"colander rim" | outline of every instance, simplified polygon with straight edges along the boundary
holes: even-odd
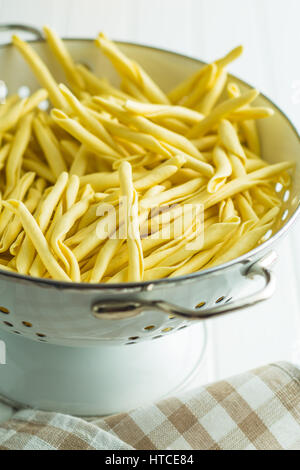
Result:
[[[10,278],[28,283],[32,283],[60,289],[69,289],[93,291],[114,291],[123,292],[142,291],[168,285],[180,284],[197,280],[208,275],[215,274],[220,271],[229,268],[234,265],[245,263],[253,258],[257,258],[259,254],[271,249],[276,242],[287,233],[296,220],[300,212],[300,203],[298,202],[296,209],[282,228],[266,241],[257,247],[241,256],[230,261],[208,269],[182,276],[171,278],[165,278],[157,280],[128,283],[118,283],[114,284],[102,283],[79,283],[40,278],[7,271],[0,269],[0,276]],[[195,62],[206,66],[207,62],[192,56],[184,54],[167,49],[129,41],[115,40],[116,44],[133,46],[165,53]],[[260,96],[270,102],[274,107],[285,119],[291,129],[300,141],[300,134],[285,112],[265,94],[260,92]],[[62,40],[72,42],[78,41],[85,42],[93,42],[94,38],[67,37]],[[236,79],[248,87],[256,88],[249,83],[235,75],[229,74],[233,79]],[[45,39],[35,39],[26,41],[30,43],[44,43]],[[13,47],[13,43],[4,43],[0,45],[0,49]]]

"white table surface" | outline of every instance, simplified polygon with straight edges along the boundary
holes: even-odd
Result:
[[[245,45],[244,57],[231,66],[231,72],[253,84],[277,103],[288,115],[296,126],[300,128],[300,68],[299,55],[300,37],[299,28],[300,0],[115,0],[0,0],[0,23],[10,22],[31,24],[39,27],[46,23],[55,28],[61,36],[93,37],[102,29],[112,38],[137,42],[172,50],[207,60],[218,57],[240,43]],[[300,250],[298,240],[300,233],[300,222],[282,243],[278,250],[279,260],[276,268],[277,278],[277,290],[272,299],[259,306],[229,317],[208,322],[209,342],[203,366],[195,383],[202,383],[219,379],[275,360],[287,360],[300,364],[300,288]]]

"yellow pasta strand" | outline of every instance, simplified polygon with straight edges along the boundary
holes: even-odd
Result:
[[[214,125],[218,123],[218,121],[225,117],[229,114],[238,109],[252,102],[258,95],[258,90],[252,90],[247,92],[239,97],[227,100],[218,105],[210,114],[192,128],[187,135],[190,138],[199,137],[204,135],[211,130]]]
[[[169,103],[168,99],[162,91],[146,73],[140,65],[126,57],[121,51],[113,42],[108,40],[102,32],[97,38],[96,43],[112,62],[118,71],[122,76],[124,75],[134,82],[149,99],[151,101],[155,103]]]
[[[46,127],[40,119],[35,118],[33,124],[33,128],[37,139],[43,151],[45,157],[52,172],[56,178],[63,172],[67,170],[63,157],[58,147],[54,141],[52,133],[50,129]]]
[[[128,269],[128,282],[137,282],[142,280],[144,271],[143,258],[143,253],[139,231],[138,212],[138,199],[136,191],[134,189],[132,178],[132,171],[131,166],[128,162],[124,162],[120,165],[119,172],[121,195],[123,196],[125,208],[125,218],[127,225],[126,236],[129,256]]]
[[[20,122],[13,141],[11,147],[9,155],[7,159],[6,170],[6,195],[10,193],[13,188],[14,188],[19,177],[22,164],[22,159],[26,149],[29,143],[31,135],[31,128],[33,119],[33,115],[32,113],[25,116]]]
[[[68,109],[67,104],[61,93],[58,88],[57,84],[45,64],[31,46],[25,42],[21,40],[18,36],[14,35],[12,39],[14,46],[19,50],[34,72],[37,78],[43,87],[48,91],[50,100],[54,106],[59,107],[63,109]]]
[[[36,221],[22,202],[15,200],[10,200],[4,203],[6,207],[12,210],[19,216],[24,229],[34,246],[38,253],[46,268],[53,277],[59,280],[70,281],[70,279],[60,266],[51,253],[48,244],[39,227]]]
[[[232,173],[232,168],[229,160],[225,151],[219,146],[215,146],[213,153],[213,161],[216,168],[216,171],[214,175],[210,180],[207,185],[207,190],[209,193],[213,193],[217,191],[221,187],[224,185],[227,179]]]
[[[77,70],[72,58],[60,37],[48,26],[44,26],[43,29],[46,39],[53,53],[63,68],[65,72],[67,78],[71,85],[73,85],[77,89],[84,89],[84,81]]]

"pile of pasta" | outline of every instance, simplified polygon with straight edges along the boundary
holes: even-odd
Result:
[[[283,189],[290,184],[292,165],[289,161],[271,165],[262,159],[255,120],[272,116],[273,112],[270,108],[252,106],[259,93],[254,89],[241,94],[238,84],[228,79],[227,66],[242,54],[242,47],[238,47],[225,56],[203,67],[167,94],[154,82],[144,69],[102,33],[94,43],[110,61],[120,77],[120,88],[115,87],[104,77],[98,77],[85,66],[74,62],[65,44],[52,29],[45,27],[44,32],[47,44],[65,72],[66,84],[58,84],[48,68],[29,44],[14,35],[13,43],[33,71],[42,88],[26,98],[11,94],[0,107],[0,179],[1,201],[0,226],[0,269],[37,277],[76,282],[139,282],[184,275],[225,263],[251,250],[264,240],[264,236],[272,227],[281,209],[281,199],[274,185],[279,183]],[[180,232],[184,205],[202,208],[202,224],[197,223],[199,213],[193,214]],[[107,225],[112,211],[119,215],[113,233],[107,233]],[[45,111],[45,100],[49,100],[49,109]],[[125,237],[120,235],[125,226]]]

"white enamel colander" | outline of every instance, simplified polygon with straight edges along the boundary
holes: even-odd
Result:
[[[23,405],[80,415],[102,415],[127,410],[135,406],[160,398],[185,383],[197,368],[204,350],[205,336],[204,320],[245,308],[270,297],[274,289],[274,278],[268,268],[274,259],[273,246],[288,230],[298,215],[300,187],[299,166],[300,159],[299,136],[285,115],[266,97],[262,95],[257,100],[258,106],[269,106],[275,110],[274,116],[259,123],[263,157],[274,164],[284,160],[294,160],[297,164],[291,188],[278,193],[283,201],[283,207],[269,239],[249,253],[224,265],[187,276],[150,282],[126,284],[74,284],[34,278],[0,271],[0,339],[6,343],[7,365],[0,365],[0,395]],[[119,43],[123,51],[142,65],[164,90],[168,90],[200,67],[203,63],[197,60],[163,50],[127,43]],[[18,52],[8,43],[0,46],[0,80],[6,83],[10,94],[25,86],[33,91],[39,86],[31,71]],[[83,63],[100,76],[107,76],[117,85],[118,79],[111,65],[99,52],[90,39],[66,39],[66,44],[76,62]],[[0,30],[20,29],[35,34],[37,39],[30,43],[50,67],[58,81],[65,80],[38,30],[21,25],[2,25]],[[235,78],[242,91],[250,90],[250,86]]]

